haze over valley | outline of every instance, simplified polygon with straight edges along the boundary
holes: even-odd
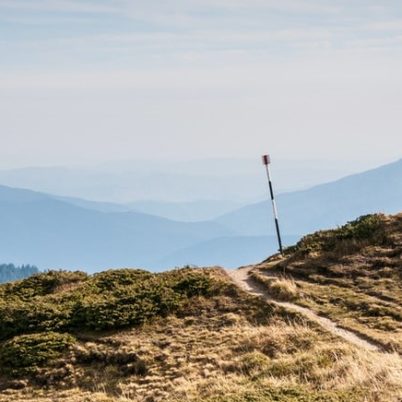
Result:
[[[219,265],[233,268],[262,260],[268,255],[277,252],[277,243],[268,195],[255,196],[251,201],[241,194],[250,190],[244,185],[229,175],[220,178],[220,185],[204,180],[210,194],[216,195],[214,200],[183,201],[136,201],[129,203],[102,202],[61,196],[4,186],[0,187],[0,214],[3,224],[0,248],[4,261],[19,264],[35,264],[41,269],[80,269],[93,272],[115,267],[144,267],[158,271],[186,265],[202,266]],[[390,164],[306,189],[279,194],[277,198],[284,244],[288,246],[293,244],[303,235],[312,231],[341,225],[359,215],[376,212],[395,213],[399,211],[402,197],[402,160]],[[262,193],[267,191],[267,184],[262,165],[257,157],[256,165],[255,190],[258,182]],[[196,196],[202,168],[200,164],[198,174],[188,175],[188,195]],[[63,173],[55,169],[53,185],[64,182]],[[44,184],[52,169],[47,168],[48,175],[36,177]],[[166,194],[173,194],[177,187],[168,189]],[[226,184],[231,187],[232,194],[228,194]],[[205,171],[211,168],[205,161]],[[305,173],[296,170],[294,176]],[[276,183],[280,180],[281,174],[277,174]],[[141,183],[146,189],[148,183]],[[233,173],[241,173],[233,168]],[[140,193],[142,187],[136,187]],[[277,167],[273,164],[274,173]]]

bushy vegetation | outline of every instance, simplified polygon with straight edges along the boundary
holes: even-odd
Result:
[[[107,330],[143,324],[155,317],[163,317],[178,310],[183,303],[190,297],[198,295],[207,296],[213,293],[213,281],[206,271],[197,271],[189,269],[160,274],[150,274],[149,272],[136,270],[132,271],[127,270],[103,273],[95,276],[80,289],[81,297],[75,301],[72,307],[70,327],[92,330]],[[121,273],[122,277],[116,280],[116,275]],[[220,291],[216,286],[215,290]]]
[[[150,323],[153,319],[166,317],[170,314],[183,312],[193,298],[208,298],[228,291],[229,284],[224,284],[215,271],[187,268],[159,274],[153,274],[147,271],[126,269],[108,271],[89,276],[81,272],[51,271],[38,274],[18,282],[8,283],[0,286],[0,347],[0,358],[1,374],[16,377],[33,374],[37,383],[46,384],[49,375],[37,372],[40,367],[45,366],[58,372],[56,376],[65,378],[69,372],[63,365],[53,366],[51,362],[56,360],[74,344],[75,362],[107,367],[112,366],[122,375],[146,373],[146,365],[132,353],[120,352],[98,347],[80,347],[80,342],[76,343],[73,337],[98,336],[103,336],[99,331],[114,330]]]
[[[254,271],[253,276],[277,298],[281,298],[271,285],[283,274],[296,285],[298,297],[296,302],[336,321],[345,327],[360,333],[382,345],[383,349],[402,351],[402,214],[391,216],[377,214],[363,216],[335,230],[320,231],[305,237],[295,246],[287,250],[285,257],[281,260],[268,260],[266,265],[261,264],[261,270]]]
[[[45,296],[60,291],[63,287],[67,288],[80,283],[86,280],[88,275],[83,272],[57,271],[47,271],[42,273],[38,273],[23,280],[11,283],[8,283],[0,287],[0,295],[4,297],[16,297],[22,300],[28,300],[36,296]]]
[[[29,374],[35,374],[38,368],[43,366],[61,357],[65,354],[74,343],[74,338],[70,335],[51,332],[41,333],[17,336],[2,344],[0,348],[0,373],[15,376],[19,376]]]
[[[112,270],[89,276],[81,272],[51,271],[38,274],[21,281],[0,285],[0,372],[13,388],[13,377],[37,386],[60,384],[72,387],[79,378],[79,386],[94,387],[97,380],[108,382],[112,378],[124,378],[128,376],[145,376],[149,368],[154,366],[155,361],[140,357],[134,348],[120,348],[120,342],[102,340],[121,329],[148,328],[156,323],[162,324],[170,316],[179,320],[186,320],[187,316],[196,317],[211,311],[217,314],[248,309],[247,318],[267,322],[273,314],[273,308],[260,301],[252,299],[249,304],[237,304],[238,290],[219,269],[200,269],[184,268],[158,274],[136,269]],[[219,327],[226,321],[219,319]],[[95,372],[97,377],[96,382],[93,376]],[[0,374],[0,387],[2,382]]]
[[[5,340],[13,336],[40,331],[64,331],[73,333],[78,330],[100,331],[138,325],[157,317],[162,317],[177,311],[190,298],[196,296],[207,296],[218,293],[224,289],[213,277],[212,273],[206,270],[185,269],[159,274],[153,274],[145,271],[125,269],[103,272],[90,277],[80,272],[53,271],[39,274],[22,281],[0,286],[0,339]]]
[[[39,271],[37,267],[32,265],[26,265],[16,266],[13,264],[0,264],[0,283],[3,283],[22,279],[38,273]]]
[[[182,401],[237,402],[244,401],[267,402],[281,401],[294,402],[369,402],[396,401],[394,397],[400,389],[400,360],[390,355],[362,351],[321,330],[313,323],[295,313],[273,305],[242,291],[229,281],[229,277],[220,269],[191,269],[187,268],[159,274],[127,269],[105,272],[90,276],[80,273],[48,272],[26,281],[0,286],[0,320],[3,339],[0,343],[0,401],[46,401],[50,400],[116,402],[175,402]],[[288,284],[281,284],[280,289],[287,288]]]
[[[291,255],[296,252],[303,255],[315,252],[326,251],[331,251],[342,246],[342,243],[347,242],[353,245],[353,250],[369,242],[375,242],[380,244],[384,243],[387,239],[383,224],[384,220],[384,215],[378,214],[364,215],[336,229],[332,230],[319,231],[304,237],[294,246],[287,248],[285,252],[286,255]]]

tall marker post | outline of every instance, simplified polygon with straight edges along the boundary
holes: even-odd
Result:
[[[273,211],[275,222],[276,231],[278,240],[279,247],[279,251],[282,256],[283,252],[283,249],[280,231],[279,225],[279,221],[277,208],[272,185],[270,168],[271,160],[269,155],[263,155],[262,157],[263,163],[266,169],[266,173],[268,182],[270,195],[272,204]]]

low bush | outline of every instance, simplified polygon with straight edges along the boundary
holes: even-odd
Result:
[[[51,294],[64,286],[84,282],[88,277],[86,273],[78,271],[74,272],[64,271],[49,271],[37,274],[23,280],[6,284],[1,288],[0,293],[5,297],[11,296],[13,297],[17,297],[24,300],[29,299],[35,296],[43,296]]]
[[[206,270],[186,268],[159,274],[153,274],[147,271],[126,269],[103,272],[90,277],[83,273],[58,272],[54,271],[41,274],[13,284],[0,286],[0,340],[6,340],[13,336],[43,331],[72,332],[79,330],[104,330],[115,329],[142,324],[156,317],[164,317],[177,311],[191,299],[196,296],[210,297],[226,290],[213,275],[213,270]]]
[[[91,281],[92,285],[96,287],[101,292],[108,292],[116,290],[122,287],[133,286],[137,286],[142,281],[147,281],[155,275],[145,270],[137,269],[119,269],[117,270],[110,270],[98,273],[93,276]]]
[[[372,214],[370,215],[365,215],[338,228],[333,230],[328,230],[318,231],[302,238],[295,246],[289,247],[285,250],[285,255],[291,255],[294,253],[305,255],[312,253],[323,251],[331,251],[339,247],[345,242],[354,249],[359,248],[360,245],[364,245],[368,242],[374,242],[377,244],[382,244],[387,240],[384,228],[384,216],[380,214]]]
[[[32,333],[44,331],[63,331],[69,326],[70,320],[70,312],[71,308],[65,304],[59,304],[46,300],[39,299],[31,302],[17,299],[11,300],[0,300],[0,341],[8,339],[11,337],[25,333]]]
[[[17,336],[4,343],[0,348],[0,371],[4,374],[12,375],[17,377],[28,374],[34,374],[38,368],[44,366],[66,354],[74,343],[75,339],[70,335],[51,332],[41,333]]]
[[[213,288],[213,282],[210,277],[203,275],[199,275],[199,273],[195,271],[190,269],[186,269],[185,271],[179,271],[173,272],[173,276],[170,280],[173,282],[172,287],[174,291],[178,293],[187,297],[200,296],[205,296],[212,295],[218,290]]]
[[[73,307],[71,322],[71,327],[77,328],[93,330],[97,331],[125,327],[135,325],[139,325],[156,316],[164,316],[176,310],[182,300],[171,288],[167,288],[153,280],[142,284],[140,288],[128,288],[126,293],[118,296],[111,294],[95,295],[87,295]]]

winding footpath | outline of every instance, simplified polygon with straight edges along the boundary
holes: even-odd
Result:
[[[282,307],[286,309],[298,312],[310,320],[315,322],[334,335],[338,336],[353,344],[366,350],[382,352],[382,348],[376,344],[353,332],[339,327],[336,323],[329,319],[318,315],[313,311],[309,309],[290,302],[284,302],[273,299],[270,294],[251,278],[249,274],[253,267],[239,268],[241,269],[231,270],[227,269],[226,272],[233,281],[238,287],[252,295],[261,297],[269,302]]]

